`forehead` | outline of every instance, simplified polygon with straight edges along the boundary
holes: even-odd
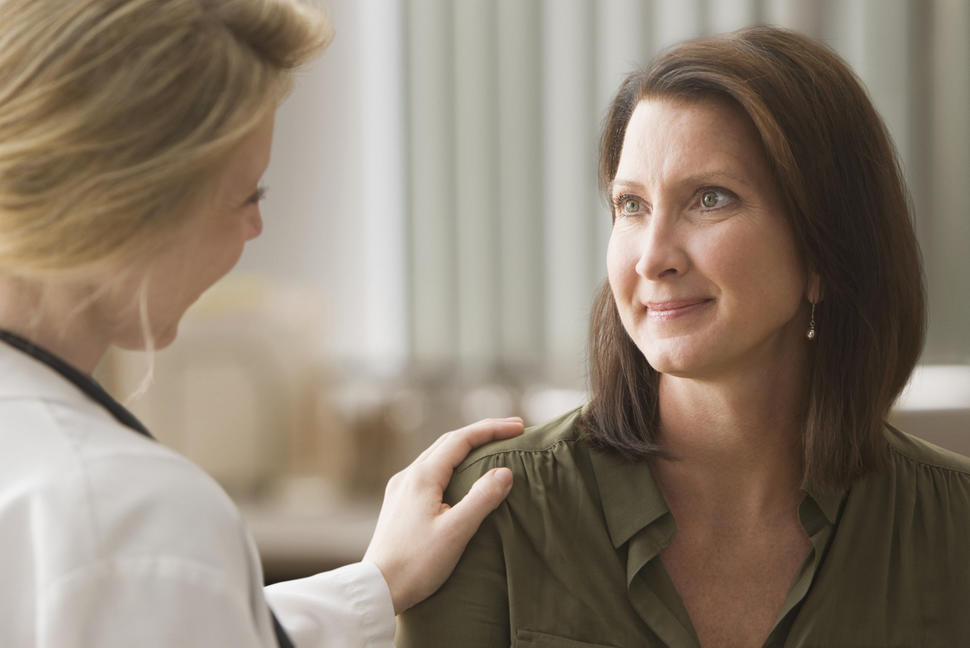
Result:
[[[732,171],[737,174],[759,174],[765,170],[765,157],[758,132],[748,116],[740,107],[728,100],[713,98],[690,100],[671,98],[645,98],[638,103],[627,125],[622,146],[616,177],[620,179],[631,173],[647,172],[664,176],[681,172]]]

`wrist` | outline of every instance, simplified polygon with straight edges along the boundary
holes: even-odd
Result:
[[[361,562],[369,564],[375,567],[380,574],[389,596],[393,609],[395,615],[399,614],[411,606],[405,603],[405,593],[400,590],[397,586],[400,582],[400,578],[397,570],[391,567],[389,562],[376,558],[368,550]]]

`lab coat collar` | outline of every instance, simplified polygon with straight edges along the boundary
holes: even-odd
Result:
[[[152,438],[147,429],[134,415],[107,393],[93,377],[83,373],[54,354],[15,334],[0,329],[0,398],[16,398],[20,397],[35,398],[69,404],[75,408],[82,403],[87,406],[94,404],[107,411],[121,424],[147,437]]]

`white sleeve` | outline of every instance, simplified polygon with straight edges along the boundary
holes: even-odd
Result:
[[[232,646],[236,648],[267,648],[276,646],[267,608],[253,610],[244,593],[230,586],[217,570],[174,557],[128,556],[91,564],[63,576],[43,590],[38,602],[35,630],[37,648],[170,648],[199,648],[215,646]]]
[[[362,562],[301,579],[274,584],[265,588],[267,601],[297,648],[392,648],[395,629],[395,616],[389,590],[380,570],[374,564]]]

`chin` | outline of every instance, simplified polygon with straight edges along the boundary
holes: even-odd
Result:
[[[170,334],[156,338],[154,341],[154,350],[160,350],[169,347],[175,340],[177,336],[177,327],[174,327]]]
[[[649,353],[644,352],[644,356],[650,366],[658,373],[683,378],[700,377],[707,374],[712,368],[712,354],[689,352],[684,352],[680,350],[667,350],[659,351],[655,349]]]
[[[140,327],[122,338],[113,341],[114,346],[125,350],[134,351],[146,351],[149,347],[145,333]],[[177,320],[173,325],[164,328],[161,333],[155,333],[151,345],[152,350],[160,350],[168,347],[174,342],[177,336],[178,328]]]
[[[648,364],[656,371],[661,374],[679,377],[688,377],[692,374],[691,367],[682,363],[671,362],[662,360],[657,361],[653,361],[648,358]]]
[[[659,336],[655,334],[645,332],[638,339],[634,338],[636,345],[650,366],[660,373],[681,377],[701,377],[722,366],[732,358],[737,350],[728,337],[709,326],[699,330],[690,330],[676,334]]]
[[[153,341],[154,349],[158,350],[166,348],[172,344],[176,340],[183,311],[175,318],[170,322],[153,328],[153,333],[154,337]]]
[[[655,338],[641,340],[634,340],[637,347],[650,366],[660,373],[672,373],[696,363],[696,354],[685,348],[683,341],[676,338],[661,339]]]

